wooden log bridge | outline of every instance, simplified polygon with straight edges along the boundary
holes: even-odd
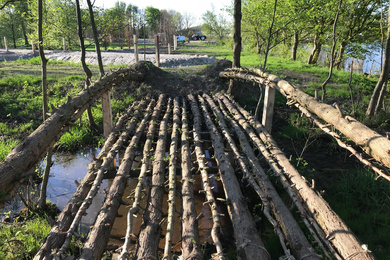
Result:
[[[127,225],[120,227],[127,232],[118,251],[118,259],[173,259],[173,252],[182,255],[182,259],[226,259],[226,254],[233,245],[238,259],[272,259],[263,241],[263,236],[259,228],[260,222],[269,222],[273,226],[283,250],[281,257],[288,259],[372,259],[373,257],[329,206],[302,178],[283,154],[267,131],[241,107],[225,95],[219,94],[213,96],[203,95],[171,98],[162,94],[158,98],[137,102],[121,117],[95,161],[90,165],[88,173],[50,231],[49,235],[34,259],[64,259],[72,237],[78,236],[79,216],[83,216],[101,183],[102,176],[118,152],[122,159],[95,222],[90,228],[78,259],[100,259],[104,253],[120,207],[124,207],[122,198],[130,196],[133,202],[128,208]],[[279,177],[294,204],[293,209],[283,201],[254,153],[255,148],[262,152],[274,174]],[[210,223],[208,256],[204,252],[200,232],[202,221]],[[256,219],[252,216],[253,208],[247,197],[263,205],[264,219]],[[136,180],[136,186],[128,193],[124,192],[129,179]],[[203,196],[204,204],[200,209],[195,204],[197,196]],[[231,226],[234,244],[227,237],[226,226]],[[290,211],[299,211],[300,220],[294,218]],[[306,224],[305,230],[298,224],[302,220]],[[142,218],[142,225],[135,225],[136,220]],[[179,227],[179,234],[174,233],[174,226]],[[198,187],[197,180],[202,180],[202,186]],[[218,171],[213,170],[213,165],[217,165]]]
[[[233,251],[238,259],[374,259],[370,251],[357,238],[321,196],[310,186],[289,161],[270,134],[275,90],[279,91],[310,117],[315,113],[324,120],[331,123],[349,138],[348,133],[360,130],[375,137],[354,140],[387,167],[388,158],[379,151],[388,149],[388,140],[383,144],[376,143],[383,138],[351,118],[339,115],[331,108],[318,102],[280,79],[256,70],[233,69],[219,74],[223,77],[244,79],[268,85],[262,124],[230,97],[221,93],[210,96],[206,94],[171,97],[163,94],[134,102],[118,120],[100,152],[90,165],[82,182],[60,214],[34,259],[100,259],[107,249],[111,233],[119,218],[125,218],[127,223],[119,227],[125,235],[119,240],[120,246],[115,250],[117,259],[174,259],[173,255],[181,255],[182,259],[227,259],[227,253]],[[35,166],[53,144],[84,111],[86,107],[115,85],[127,80],[141,81],[145,71],[132,68],[118,71],[102,79],[59,108],[0,164],[0,191],[8,191],[12,183],[21,178]],[[74,238],[79,238],[80,220],[86,213],[101,186],[103,178],[117,157],[121,158],[106,192],[105,200],[86,238],[81,239],[83,245],[77,256],[69,256],[67,252]],[[281,249],[280,255],[271,256],[261,230],[264,225],[270,226],[274,231]],[[282,197],[274,186],[275,178],[269,178],[270,171],[284,189]],[[321,129],[330,132],[327,127],[317,122]],[[131,198],[132,204],[126,203],[125,198]],[[120,216],[118,212],[127,212]]]

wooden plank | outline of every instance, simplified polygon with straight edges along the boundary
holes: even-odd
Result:
[[[263,110],[262,123],[266,130],[270,133],[271,133],[272,127],[272,121],[274,112],[275,96],[275,89],[267,85],[265,91],[264,105]]]

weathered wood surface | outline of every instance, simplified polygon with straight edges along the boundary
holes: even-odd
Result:
[[[140,233],[137,246],[135,259],[158,259],[158,251],[157,251],[161,233],[161,228],[160,223],[163,216],[162,208],[164,191],[165,171],[165,162],[164,162],[167,138],[167,128],[168,120],[170,116],[172,108],[171,105],[171,98],[168,102],[168,107],[162,121],[161,120],[156,148],[155,157],[153,162],[152,177],[152,181],[149,196],[150,200],[144,213],[143,222]]]
[[[240,109],[246,118],[255,129],[257,132],[263,143],[267,144],[267,147],[270,153],[275,157],[276,161],[282,168],[284,173],[288,178],[307,207],[313,217],[321,227],[326,236],[344,259],[348,259],[352,256],[358,255],[360,259],[374,259],[372,255],[368,250],[364,250],[361,244],[350,229],[345,224],[339,216],[334,212],[326,201],[317,193],[311,188],[307,182],[291,164],[289,160],[278,146],[274,140],[266,131],[263,126],[248,113],[244,109]],[[239,115],[239,112],[235,108],[230,113]],[[227,102],[227,98],[222,95],[217,96]],[[248,126],[243,128],[250,131]]]
[[[199,109],[197,105],[195,97],[193,95],[189,95],[188,98],[191,104],[191,108],[193,116],[193,132],[195,151],[196,156],[199,170],[201,174],[203,186],[206,195],[207,203],[210,207],[212,215],[213,225],[211,233],[211,236],[217,251],[216,256],[218,259],[222,260],[226,259],[223,248],[221,240],[222,233],[221,230],[221,220],[220,215],[217,209],[217,204],[214,196],[212,190],[209,179],[208,172],[208,168],[206,162],[206,158],[204,153],[202,149],[202,140],[200,135],[201,131],[201,117]]]
[[[182,124],[181,147],[181,157],[182,179],[182,233],[182,251],[183,259],[194,260],[198,260],[203,259],[202,249],[199,238],[199,233],[198,222],[196,218],[197,214],[195,207],[194,190],[194,185],[192,181],[191,169],[190,151],[189,142],[189,123],[187,113],[186,101],[183,98],[182,113]]]
[[[198,96],[200,102],[203,115],[208,129],[209,129],[213,144],[216,159],[220,171],[220,175],[224,188],[229,215],[232,222],[238,258],[245,259],[271,259],[267,250],[266,250],[257,230],[254,220],[251,215],[246,204],[233,168],[225,152],[224,146],[218,130],[211,119],[205,103],[202,97]]]
[[[104,203],[100,210],[94,225],[90,229],[86,242],[84,244],[80,259],[100,259],[105,249],[108,239],[122,199],[123,192],[130,174],[131,169],[139,141],[151,115],[151,111],[148,111],[140,123],[135,132],[135,133],[126,149],[122,162],[120,165],[116,175],[112,182]]]
[[[236,133],[239,139],[242,149],[245,153],[252,168],[259,176],[259,184],[266,197],[273,198],[269,200],[273,212],[285,236],[294,255],[298,259],[302,259],[303,257],[307,257],[307,259],[320,259],[314,252],[314,250],[308,241],[300,227],[287,207],[282,200],[271,182],[261,166],[250,145],[244,134],[236,122],[227,116],[223,115],[212,99],[207,95],[202,95],[205,97],[208,103],[217,117],[226,139],[232,149],[235,153],[238,160],[241,159],[239,150],[238,150],[232,137],[227,131],[228,128],[224,122],[225,118],[229,120],[232,123],[234,132]],[[240,164],[245,171],[246,166],[243,161]]]
[[[83,114],[78,112],[86,109],[90,102],[99,98],[101,94],[115,85],[127,80],[142,80],[143,75],[133,70],[126,69],[122,69],[100,80],[87,89],[82,91],[68,102],[60,107],[42,124],[31,134],[26,138],[15,148],[8,155],[0,164],[0,192],[7,192],[11,187],[12,183],[23,177],[24,173],[28,172],[34,169],[47,152],[61,136],[62,130],[77,120]]]
[[[77,188],[75,192],[58,217],[55,225],[51,229],[45,241],[37,253],[34,258],[36,260],[45,258],[46,259],[51,259],[55,257],[51,254],[52,250],[58,250],[64,242],[66,235],[66,233],[70,227],[72,222],[82,203],[89,192],[96,177],[96,173],[101,166],[104,158],[117,140],[119,136],[119,132],[123,131],[124,125],[131,113],[134,113],[134,103],[126,113],[121,116],[106,142],[96,158],[88,167],[89,170],[83,180]],[[140,107],[143,107],[142,103]]]
[[[180,115],[180,111],[179,104],[180,102],[178,97],[174,98],[173,119],[173,126],[172,130],[170,147],[169,152],[169,163],[168,170],[169,174],[168,179],[168,209],[167,226],[165,238],[164,256],[163,257],[164,260],[169,260],[172,256],[171,252],[172,248],[172,242],[175,222],[176,200],[176,176],[178,152],[177,152],[179,140],[179,129],[181,124]]]
[[[252,70],[236,69],[232,69],[220,73],[220,77],[231,78],[237,78],[255,82],[271,86],[288,98],[300,104],[311,112],[315,114],[328,123],[331,124],[348,138],[352,140],[357,145],[362,147],[366,153],[370,155],[380,162],[390,168],[390,140],[374,131],[369,128],[352,117],[343,115],[340,110],[330,105],[319,102],[314,98],[293,86],[286,81],[279,78],[274,75],[262,72],[261,70],[256,69]]]

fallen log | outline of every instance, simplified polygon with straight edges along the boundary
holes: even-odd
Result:
[[[129,210],[127,216],[127,226],[125,240],[119,259],[124,260],[129,259],[130,255],[131,236],[134,234],[134,217],[132,216],[139,214],[140,206],[140,202],[142,198],[142,194],[144,187],[145,179],[147,175],[147,172],[151,164],[151,151],[153,140],[155,134],[156,126],[155,122],[157,121],[160,115],[162,107],[162,103],[164,100],[164,95],[160,95],[158,101],[151,118],[146,136],[146,140],[144,144],[142,164],[139,176],[138,177],[138,182],[134,194],[134,201],[132,206]]]
[[[181,147],[181,157],[182,179],[182,230],[181,235],[182,253],[183,259],[194,260],[199,260],[203,259],[203,255],[199,237],[198,222],[196,218],[197,215],[195,207],[194,190],[194,186],[191,173],[191,165],[189,141],[189,130],[187,114],[186,103],[185,99],[183,99],[182,112],[182,124]]]
[[[24,173],[33,170],[47,152],[49,148],[61,137],[60,133],[63,128],[73,120],[77,120],[72,116],[79,110],[85,109],[88,105],[91,99],[95,100],[104,92],[111,87],[120,83],[125,80],[141,80],[143,75],[129,69],[122,69],[102,79],[95,83],[89,88],[80,92],[77,96],[72,98],[70,102],[66,103],[60,107],[42,124],[20,144],[10,152],[6,158],[0,164],[0,192],[7,192],[12,186],[11,184],[22,177]],[[83,115],[79,112],[79,116]]]
[[[230,70],[219,73],[221,77],[230,78],[238,78],[259,83],[268,85],[276,89],[289,99],[299,103],[300,104],[311,112],[315,114],[328,123],[331,124],[348,138],[352,140],[357,145],[362,147],[365,152],[386,166],[390,168],[390,140],[374,131],[350,116],[344,114],[338,109],[330,105],[319,102],[314,98],[293,86],[286,81],[279,78],[271,74],[265,73],[258,69],[249,70],[245,69],[228,69]],[[253,73],[257,75],[248,74],[250,73]]]
[[[236,244],[237,254],[238,258],[245,259],[271,259],[271,258],[267,250],[266,250],[257,230],[255,223],[248,209],[243,196],[237,179],[235,176],[234,170],[227,157],[221,137],[210,116],[204,101],[202,97],[198,96],[200,101],[202,110],[207,127],[209,129],[213,144],[216,160],[220,169],[220,174],[226,197],[226,201],[229,214],[233,227]]]
[[[51,229],[44,242],[35,256],[33,260],[47,259],[51,259],[55,257],[51,254],[53,250],[57,250],[64,242],[66,236],[66,232],[69,228],[81,204],[87,195],[96,177],[96,173],[103,162],[102,158],[106,156],[109,151],[118,138],[118,134],[121,130],[128,117],[134,112],[134,103],[123,116],[119,118],[113,130],[96,158],[88,167],[88,171],[86,175],[58,217],[55,225]]]
[[[258,161],[258,160],[244,134],[241,130],[239,126],[225,111],[224,115],[208,95],[204,94],[204,96],[218,120],[225,136],[237,159],[239,160],[241,169],[246,173],[246,178],[254,183],[254,179],[248,171],[245,164],[241,158],[240,153],[228,131],[228,127],[224,122],[225,118],[230,122],[239,139],[243,151],[247,156],[249,162],[252,167],[252,170],[256,172],[259,177],[258,182],[264,195],[262,195],[266,205],[270,204],[273,212],[279,224],[274,223],[272,217],[269,221],[274,224],[276,232],[280,226],[296,259],[301,259],[305,257],[312,259],[321,259],[317,255],[286,205],[284,203]],[[285,254],[290,257],[289,251],[285,250]],[[283,246],[284,244],[283,239],[280,239]],[[268,203],[268,198],[270,198]]]
[[[308,209],[312,216],[321,227],[326,237],[332,244],[343,259],[348,259],[352,256],[359,255],[359,259],[374,259],[371,253],[363,247],[350,229],[345,224],[342,220],[331,208],[325,200],[310,187],[304,178],[299,173],[280,149],[274,140],[266,131],[260,123],[256,120],[247,112],[244,109],[240,108],[241,111],[255,129],[264,144],[266,144],[269,151],[283,170],[283,174],[287,177],[295,188],[296,191]],[[242,117],[237,109],[233,109],[230,113],[235,114],[239,117]],[[229,102],[226,97],[222,95],[217,96],[225,101]],[[250,132],[252,130],[247,126],[243,128]],[[244,122],[244,118],[239,120]],[[264,148],[258,146],[261,150]]]
[[[151,188],[149,194],[150,199],[144,215],[143,222],[138,240],[135,259],[158,259],[158,248],[161,232],[161,228],[160,223],[163,216],[162,208],[164,191],[165,171],[165,164],[164,160],[165,156],[165,151],[167,139],[167,128],[168,120],[170,116],[172,108],[171,107],[171,99],[169,99],[167,109],[163,119],[160,124],[160,126],[156,148],[155,157],[153,163]]]
[[[137,128],[134,135],[126,149],[124,156],[116,175],[112,182],[104,203],[100,210],[94,225],[90,229],[86,242],[84,244],[80,257],[80,259],[100,259],[105,249],[115,219],[117,215],[118,209],[122,200],[122,196],[127,182],[134,159],[137,146],[151,113],[151,111],[147,111],[147,112]]]
[[[164,254],[163,259],[171,260],[171,251],[174,228],[174,224],[176,205],[176,172],[177,156],[178,158],[177,152],[179,137],[178,133],[181,121],[180,120],[180,111],[179,104],[180,100],[177,96],[174,100],[173,117],[173,125],[171,137],[171,141],[169,155],[169,165],[168,169],[169,173],[168,181],[169,179],[168,200],[168,208],[167,227],[166,231],[165,240]]]
[[[189,95],[188,98],[191,104],[191,108],[193,115],[193,133],[195,149],[195,152],[198,164],[198,167],[201,174],[203,186],[206,195],[207,203],[210,207],[212,215],[213,225],[211,233],[211,236],[217,251],[216,256],[221,260],[225,260],[226,258],[223,249],[220,237],[222,234],[221,230],[221,226],[220,215],[217,210],[217,204],[211,188],[208,173],[208,168],[206,162],[206,158],[204,152],[202,151],[200,134],[201,132],[201,121],[200,112],[195,99],[194,95]]]
[[[107,155],[104,159],[102,164],[96,174],[96,177],[92,186],[86,198],[83,202],[78,211],[67,233],[65,241],[63,245],[59,251],[59,254],[63,254],[70,244],[72,237],[74,233],[77,229],[81,220],[81,217],[85,215],[87,210],[92,203],[93,199],[96,195],[99,189],[105,173],[107,171],[112,167],[114,160],[119,150],[123,148],[134,130],[136,126],[136,123],[142,114],[141,109],[146,103],[146,101],[142,101],[140,106],[132,120],[129,122],[128,126],[118,139]],[[155,100],[151,100],[146,111],[146,116],[152,110],[152,106],[154,106]]]

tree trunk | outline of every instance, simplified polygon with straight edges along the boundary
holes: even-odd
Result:
[[[340,47],[338,52],[337,57],[334,63],[334,67],[336,67],[338,69],[342,69],[341,64],[342,66],[345,50],[347,44],[348,43],[344,41],[340,43]]]
[[[39,52],[41,60],[42,74],[42,88],[43,120],[44,123],[47,118],[48,111],[47,90],[47,64],[48,60],[46,58],[44,53],[43,42],[43,27],[42,29],[43,22],[43,0],[38,0],[38,32],[39,48]],[[48,148],[46,164],[44,172],[43,181],[41,186],[40,197],[38,203],[38,208],[44,209],[46,205],[46,192],[48,180],[50,172],[52,151],[51,148],[52,144]]]
[[[313,44],[313,48],[309,56],[308,63],[309,64],[316,64],[318,60],[322,45],[319,38],[320,38],[320,34],[317,33],[315,36]]]
[[[385,84],[388,80],[388,75],[390,71],[390,25],[388,28],[388,35],[386,40],[385,55],[382,69],[380,77],[378,81],[371,97],[369,105],[366,112],[366,116],[371,117],[373,117],[378,112],[380,107],[379,103],[380,99],[380,94],[382,91],[382,89],[386,87],[386,84]],[[388,20],[390,23],[390,11],[388,13]],[[378,111],[376,111],[376,107],[378,107]],[[390,10],[390,6],[389,5],[389,10]]]
[[[225,148],[219,133],[212,120],[209,114],[204,101],[202,97],[198,96],[201,103],[201,107],[205,120],[205,122],[210,133],[214,149],[216,160],[221,173],[220,175],[224,188],[229,215],[233,226],[238,258],[245,259],[270,259],[270,256],[267,250],[266,250],[257,230],[255,223],[250,213],[246,204],[233,168],[225,152]]]
[[[266,70],[266,68],[268,56],[270,48],[272,36],[272,31],[275,19],[276,13],[277,4],[277,0],[274,1],[274,6],[272,20],[270,25],[268,29],[268,35],[266,47],[264,60],[262,68],[265,72]]]
[[[80,8],[79,0],[76,0],[76,13],[78,29],[78,34],[80,43],[81,55],[81,61],[83,69],[86,75],[86,79],[85,88],[88,88],[90,85],[92,74],[91,70],[88,67],[85,61],[86,54],[83,35],[82,30],[81,11]],[[87,107],[87,113],[90,129],[96,132],[98,128],[95,122],[91,111],[91,107]]]
[[[232,66],[233,68],[237,67],[241,67],[240,62],[240,57],[242,45],[241,38],[241,21],[242,17],[241,8],[241,0],[234,0],[234,23],[233,44],[233,61]],[[233,79],[232,79],[229,86],[228,93],[234,96],[238,95],[237,94],[237,83],[235,83]]]
[[[163,216],[162,208],[164,191],[165,171],[165,162],[164,162],[167,138],[167,134],[168,120],[170,116],[172,108],[171,107],[171,99],[169,99],[167,109],[163,119],[160,124],[159,135],[156,147],[155,158],[153,162],[152,177],[152,182],[149,194],[150,200],[145,212],[136,250],[136,259],[158,259],[158,248],[161,232],[161,228],[160,223]]]
[[[298,46],[299,44],[299,34],[298,30],[294,30],[293,42],[292,49],[292,53],[291,60],[295,61],[296,59]]]
[[[342,0],[340,0],[338,6],[338,7],[334,21],[333,28],[333,40],[331,52],[331,59],[329,67],[329,73],[328,77],[323,83],[321,86],[322,92],[322,99],[321,97],[322,102],[324,102],[326,95],[326,86],[330,79],[331,79],[333,71],[335,47],[336,47],[336,31],[339,14],[342,3]]]

